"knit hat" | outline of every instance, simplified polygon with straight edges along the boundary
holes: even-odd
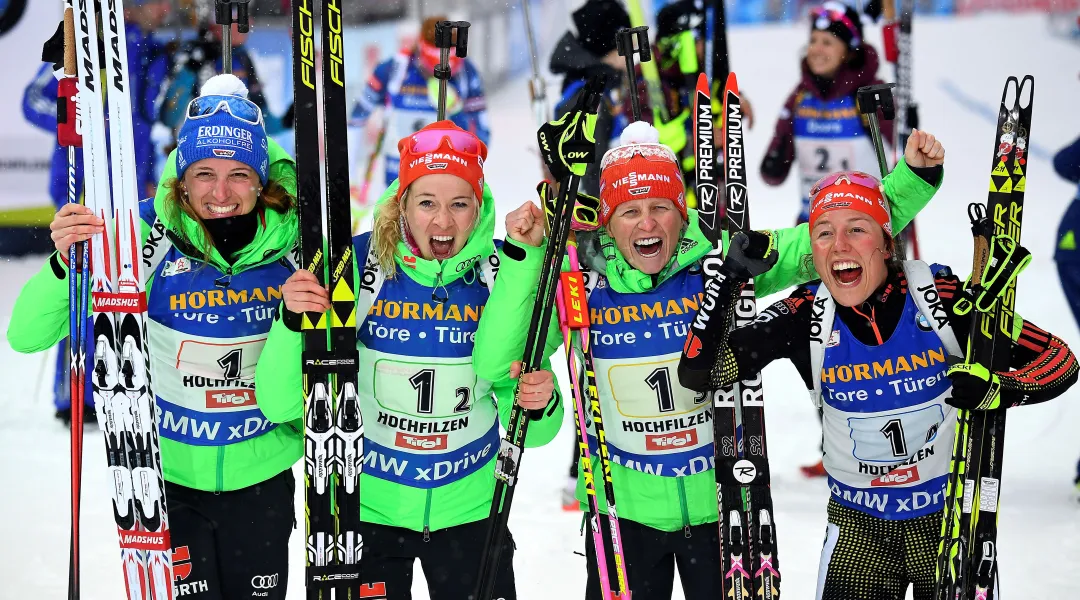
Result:
[[[831,0],[810,11],[810,15],[812,31],[816,30],[827,31],[831,33],[846,44],[849,49],[860,48],[863,38],[863,31],[861,17],[855,9],[839,2]]]
[[[582,7],[571,14],[577,33],[577,41],[594,56],[601,57],[607,54],[616,48],[616,33],[621,29],[630,27],[630,18],[622,4],[615,0],[588,0]]]
[[[208,158],[220,158],[236,160],[249,166],[258,174],[261,184],[266,185],[268,177],[268,145],[261,110],[247,98],[248,90],[240,79],[230,73],[211,77],[202,87],[200,96],[192,100],[189,105],[185,121],[179,132],[176,153],[176,170],[178,179],[182,179],[188,167],[201,160]]]
[[[601,210],[601,225],[606,225],[617,206],[628,201],[650,198],[664,198],[672,201],[685,221],[688,217],[684,182],[676,154],[666,145],[660,144],[657,130],[647,122],[639,121],[625,127],[620,139],[620,145],[607,151],[601,162],[600,188]]]
[[[487,146],[473,134],[462,129],[449,120],[443,120],[428,125],[411,135],[401,139],[397,144],[400,157],[399,174],[399,185],[396,200],[400,200],[402,194],[415,180],[425,175],[443,173],[457,176],[470,184],[478,201],[482,203],[484,183],[483,164],[487,157]]]
[[[824,213],[832,210],[849,209],[864,213],[874,220],[886,233],[888,237],[892,237],[891,214],[889,204],[882,194],[880,182],[872,176],[855,170],[830,174],[824,177],[815,184],[810,193],[810,208],[809,223],[811,228]]]

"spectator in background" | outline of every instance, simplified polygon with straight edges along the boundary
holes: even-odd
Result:
[[[353,108],[349,125],[354,128],[365,127],[378,109],[382,109],[382,139],[395,140],[405,137],[436,121],[439,84],[434,75],[434,67],[439,63],[440,51],[435,45],[435,23],[448,19],[444,14],[427,18],[423,22],[419,39],[414,47],[405,49],[377,66]],[[446,117],[458,126],[475,135],[485,144],[490,144],[490,133],[483,85],[479,71],[470,59],[456,57],[451,50],[449,62],[453,77],[447,82]],[[396,145],[383,143],[381,149],[385,165],[385,183],[388,187],[398,176],[399,158]],[[360,161],[374,160],[377,155],[364,153]],[[359,164],[359,172],[364,173],[369,165]]]
[[[1066,210],[1058,229],[1058,241],[1054,257],[1056,263],[1061,285],[1074,317],[1080,326],[1080,253],[1077,246],[1077,234],[1080,230],[1080,186],[1076,194]],[[1080,184],[1080,137],[1074,142],[1062,149],[1054,156],[1053,163],[1055,171],[1063,178],[1075,184]],[[1074,481],[1080,491],[1080,463],[1078,463],[1076,477]]]
[[[155,164],[155,151],[150,138],[150,130],[155,120],[154,104],[169,69],[169,57],[163,46],[154,40],[151,34],[163,24],[168,8],[168,2],[164,0],[128,0],[125,4],[124,13],[132,111],[133,141],[139,192],[145,196],[153,196],[156,189]],[[44,63],[23,94],[23,111],[25,118],[34,125],[54,135],[57,129],[57,80],[53,73],[57,67],[51,63]],[[54,390],[54,401],[57,418],[66,424],[70,423],[71,415],[68,375],[68,353],[65,340],[58,353]],[[67,150],[57,145],[52,158],[49,183],[50,196],[58,208],[67,202]],[[82,189],[82,166],[81,151],[77,150],[76,171],[76,189]],[[92,409],[86,413],[86,421],[93,421],[95,414]]]
[[[180,43],[175,50],[176,61],[162,97],[159,114],[160,122],[167,126],[173,135],[169,145],[175,142],[175,133],[184,122],[185,112],[189,102],[198,95],[198,91],[208,79],[223,72],[222,53],[222,26],[215,23],[201,25],[197,37]],[[248,98],[262,110],[266,133],[272,136],[285,130],[282,119],[271,114],[251,56],[243,45],[247,41],[248,33],[240,33],[235,23],[232,27],[232,71],[249,89]]]

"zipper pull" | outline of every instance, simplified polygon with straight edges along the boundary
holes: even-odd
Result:
[[[432,300],[440,305],[448,301],[448,294],[446,289],[441,280],[441,272],[438,272],[436,278],[436,283],[432,292]],[[442,296],[438,295],[438,290],[442,288]]]
[[[684,538],[688,539],[691,538],[691,530],[690,525],[686,524],[688,525],[684,525],[683,531],[684,535]]]
[[[430,531],[429,526],[425,525],[423,529],[423,540],[425,543],[430,542]]]

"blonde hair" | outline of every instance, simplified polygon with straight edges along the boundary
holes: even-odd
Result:
[[[410,188],[406,188],[398,201],[389,200],[380,204],[374,214],[370,244],[380,268],[385,275],[386,279],[393,279],[397,272],[395,259],[398,243],[402,240],[401,221],[404,217],[405,207],[409,197]],[[476,203],[476,216],[469,234],[471,235],[480,221],[482,213],[481,206],[482,200],[476,198],[474,192],[472,196]]]
[[[167,190],[164,206],[165,215],[171,223],[179,223],[184,215],[194,221],[201,239],[189,239],[183,228],[176,228],[175,233],[192,246],[202,251],[200,258],[203,262],[208,262],[214,243],[204,222],[191,204],[190,198],[181,179],[173,178],[164,184]],[[265,208],[280,213],[286,213],[294,207],[295,199],[277,180],[268,180],[267,184],[263,186],[256,199],[254,210]]]

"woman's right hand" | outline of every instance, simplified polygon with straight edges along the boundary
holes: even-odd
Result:
[[[329,293],[324,287],[320,285],[315,275],[308,271],[301,269],[293,273],[282,286],[282,296],[287,310],[294,313],[313,312],[324,312],[330,309]]]
[[[93,210],[83,205],[74,203],[66,203],[57,212],[50,224],[51,238],[60,256],[66,259],[70,246],[78,242],[88,240],[95,234],[104,232],[104,220],[94,214]]]

